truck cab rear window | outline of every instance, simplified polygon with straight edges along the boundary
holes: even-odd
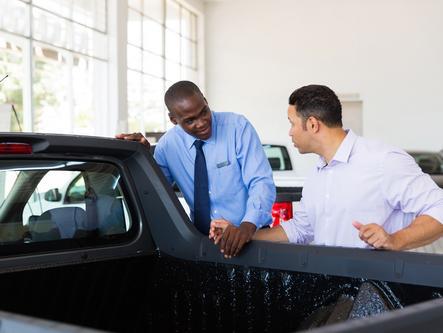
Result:
[[[284,171],[293,170],[290,158],[286,147],[279,145],[263,145],[264,150],[273,171]]]
[[[126,238],[133,225],[119,171],[117,167],[109,163],[105,163],[74,161],[48,161],[9,160],[2,162],[0,173],[0,245],[22,244],[26,245],[37,243],[72,240],[84,240],[75,244],[101,243]]]

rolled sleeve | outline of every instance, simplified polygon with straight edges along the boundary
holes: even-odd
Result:
[[[390,152],[384,160],[384,180],[383,180],[385,196],[391,206],[395,209],[399,209],[406,213],[412,213],[417,216],[424,215],[429,215],[443,224],[443,190],[437,186],[428,174],[423,173],[412,157],[403,152]]]
[[[314,234],[313,229],[311,225],[308,220],[306,212],[304,208],[303,199],[302,199],[295,213],[294,214],[294,218],[286,222],[283,222],[280,224],[284,231],[290,243],[305,244],[311,243],[314,239]]]

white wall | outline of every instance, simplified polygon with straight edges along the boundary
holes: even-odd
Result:
[[[443,0],[236,0],[232,1],[209,2],[205,3],[206,41],[206,93],[212,109],[243,113],[253,122],[262,139],[271,138],[288,141],[288,125],[286,114],[288,96],[295,88],[312,83],[326,84],[339,94],[358,94],[363,102],[363,131],[365,136],[377,138],[404,148],[425,149],[443,149]]]

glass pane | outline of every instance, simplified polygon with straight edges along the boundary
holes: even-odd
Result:
[[[118,169],[111,164],[75,161],[40,161],[36,160],[20,161],[12,160],[2,164],[0,176],[3,180],[0,199],[1,203],[7,198],[14,204],[0,207],[1,216],[5,216],[4,220],[0,221],[0,243],[15,242],[28,243],[87,237],[91,239],[126,233],[132,225],[131,216],[122,190],[123,186]],[[26,202],[23,198],[29,198]]]
[[[166,27],[178,33],[180,32],[180,7],[176,2],[169,0],[167,0],[166,13]]]
[[[33,5],[43,8],[47,11],[62,16],[66,18],[71,18],[72,6],[72,0],[33,0]]]
[[[180,36],[177,34],[167,30],[166,33],[166,55],[165,53],[166,58],[175,62],[180,62]]]
[[[128,10],[128,24],[127,29],[128,43],[130,43],[137,46],[142,46],[142,15],[132,10]]]
[[[53,45],[69,48],[71,46],[68,40],[70,33],[71,23],[64,19],[36,8],[33,8],[33,35],[35,39],[46,42]]]
[[[34,73],[33,78],[34,122],[34,131],[38,132],[67,133],[71,133],[71,111],[68,96],[70,91],[69,87],[70,71],[66,54],[49,47],[38,44],[34,46]]]
[[[163,80],[150,77],[146,75],[143,78],[143,93],[144,101],[143,99],[144,115],[144,124],[145,131],[154,132],[160,132],[165,130],[164,94]]]
[[[83,24],[89,27],[97,29],[103,32],[107,31],[106,30],[106,0],[76,0],[72,1],[73,7],[72,19],[76,22]]]
[[[140,71],[142,70],[142,50],[139,48],[128,44],[127,49],[127,62],[128,68],[129,68]]]
[[[191,29],[191,12],[188,10],[184,8],[182,8],[181,11],[181,35],[190,39],[192,38]]]
[[[191,81],[197,84],[198,84],[199,80],[198,77],[198,73],[197,71],[187,67],[182,66],[184,67],[181,67],[181,79]]]
[[[165,22],[164,21],[164,13],[163,15],[164,9],[164,5],[163,7],[164,0],[144,0],[144,14],[152,18],[161,23]]]
[[[128,0],[128,5],[129,7],[138,11],[142,12],[142,0]]]
[[[13,0],[2,0],[1,4],[0,19],[0,28],[8,31],[16,33],[20,35],[28,36],[30,35],[29,28],[30,27],[29,22],[30,22],[29,15],[29,6],[19,1]]]
[[[167,80],[174,82],[179,81],[181,76],[180,73],[181,75],[180,65],[178,64],[167,61],[166,60],[165,67],[165,76]]]
[[[9,76],[0,83],[0,104],[8,103],[9,104],[13,104],[17,114],[11,113],[10,124],[0,124],[2,131],[19,131],[23,126],[23,86],[24,78],[23,55],[23,51],[21,47],[6,37],[3,37],[0,33],[0,80],[7,75]],[[8,108],[10,112],[13,110]]]
[[[106,93],[98,93],[97,89],[102,85],[102,82],[106,82],[105,76],[99,74],[99,61],[86,57],[73,55],[72,80],[72,89],[73,107],[72,114],[73,128],[72,132],[81,135],[93,135],[96,129],[94,127],[95,117],[98,107],[106,107],[105,101]],[[96,106],[96,104],[102,104],[100,105]]]
[[[148,52],[144,52],[143,55],[143,70],[144,72],[155,76],[159,78],[163,78],[163,72],[164,60],[162,57],[152,54]]]
[[[197,16],[195,14],[191,14],[191,34],[190,38],[194,41],[197,41]]]
[[[144,18],[143,25],[143,48],[157,54],[162,55],[163,53],[163,29],[162,25],[158,23],[147,18]]]
[[[128,112],[128,128],[130,132],[141,131],[143,126],[142,123],[143,116],[142,111],[142,75],[139,73],[134,71],[128,70],[127,78]]]
[[[185,38],[182,38],[181,42],[182,50],[182,55],[181,59],[183,64],[189,67],[196,68],[196,44]]]
[[[107,59],[107,39],[106,35],[96,31],[77,24],[73,24],[73,41],[72,50],[103,59]]]

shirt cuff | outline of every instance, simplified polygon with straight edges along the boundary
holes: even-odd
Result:
[[[443,214],[442,209],[436,207],[425,210],[418,215],[418,216],[423,215],[427,215],[435,219],[442,224],[443,224]]]
[[[280,224],[287,236],[289,243],[305,244],[309,244],[314,240],[314,236],[312,231],[299,225],[301,223],[295,219],[292,219],[288,221]]]
[[[263,228],[262,227],[270,224],[272,220],[271,216],[271,212],[267,213],[261,210],[251,210],[247,211],[242,220],[242,222],[249,222],[254,224],[257,228],[258,229]]]
[[[283,223],[280,223],[280,225],[286,234],[286,235],[288,239],[289,243],[299,243],[299,234],[296,227],[292,224],[296,222],[292,219],[288,221]]]

